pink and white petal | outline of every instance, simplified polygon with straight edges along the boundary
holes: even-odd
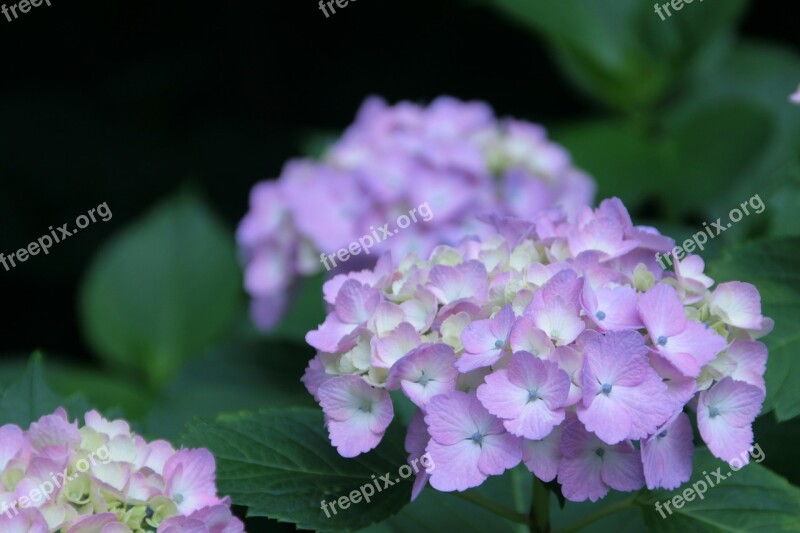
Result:
[[[501,418],[508,419],[517,417],[521,415],[529,398],[529,392],[525,389],[510,382],[507,369],[500,369],[486,376],[484,383],[477,388],[476,394],[481,403],[490,413]]]
[[[698,426],[701,436],[714,456],[730,463],[734,461],[739,462],[739,466],[749,463],[749,450],[753,443],[754,437],[751,425],[737,427],[731,426],[720,416],[710,417],[705,410],[698,411]]]
[[[543,400],[539,399],[531,402],[525,405],[521,414],[514,418],[506,420],[503,423],[508,432],[516,436],[524,437],[527,439],[535,440],[544,438],[552,432],[553,428],[564,422],[566,412],[562,409],[551,410]]]
[[[559,463],[563,456],[561,452],[560,442],[566,423],[562,423],[551,431],[545,438],[538,440],[534,440],[524,439],[522,445],[523,461],[528,469],[544,482],[552,481],[557,475]]]
[[[713,292],[710,299],[710,309],[712,313],[722,318],[726,324],[745,329],[759,329],[762,325],[763,317],[761,313],[761,298],[757,289],[752,284],[734,281],[720,284]]]
[[[687,320],[685,315],[684,308],[674,288],[665,284],[658,284],[649,291],[639,296],[638,308],[641,319],[651,337],[655,340],[663,336],[668,338],[683,331]]]
[[[692,470],[692,457],[694,450],[692,426],[687,415],[681,412],[675,418],[656,434],[641,442],[641,455],[647,487],[652,490],[659,488],[671,490],[675,489],[690,479]]]
[[[368,329],[377,336],[383,336],[394,330],[401,324],[405,322],[407,318],[401,306],[390,302],[381,302],[376,308],[374,313],[368,322]]]
[[[493,349],[483,353],[464,353],[456,360],[456,366],[461,373],[467,373],[480,368],[488,367],[495,364],[503,356],[503,349]]]
[[[445,445],[452,445],[469,438],[479,429],[472,419],[470,407],[470,395],[459,391],[455,391],[444,395],[433,397],[427,407],[426,415],[424,419],[431,437],[439,443]]]
[[[336,297],[335,310],[336,314],[342,322],[352,324],[363,324],[370,319],[381,301],[381,294],[376,290],[355,280],[348,280],[341,287]]]
[[[327,425],[331,442],[337,449],[340,455],[347,458],[352,458],[369,451],[376,447],[382,439],[384,433],[376,433],[371,430],[372,422],[372,418],[368,413],[360,412],[346,421],[328,420]]]
[[[443,445],[432,439],[428,445],[427,452],[431,460],[436,466],[430,473],[429,481],[432,487],[442,492],[463,491],[481,484],[488,477],[479,470],[478,464],[481,453],[481,447],[470,439],[462,439],[451,445]]]
[[[571,501],[578,502],[588,500],[594,502],[602,498],[610,491],[601,478],[602,460],[592,453],[590,455],[573,458],[563,458],[558,465],[558,481],[561,485],[561,489],[565,498]]]
[[[632,421],[627,406],[622,403],[611,398],[611,395],[601,394],[596,394],[588,406],[578,405],[577,414],[579,419],[585,426],[587,430],[596,434],[599,439],[608,444],[615,444],[627,438],[632,430]]]
[[[628,440],[611,447],[606,447],[602,458],[601,479],[605,484],[614,489],[627,492],[641,489],[645,482],[642,463],[640,454]]]
[[[505,432],[500,434],[492,434],[484,435],[481,445],[481,453],[478,462],[478,467],[481,472],[487,476],[494,475],[500,475],[506,470],[514,467],[520,463],[522,456],[521,439]]]
[[[548,335],[544,332],[536,327],[534,320],[531,317],[525,316],[517,318],[514,324],[509,335],[509,342],[512,352],[524,351],[540,357],[546,357],[555,350],[554,346]]]
[[[419,334],[413,325],[407,322],[403,322],[390,334],[381,338],[375,337],[371,338],[372,365],[382,368],[390,368],[398,361],[404,357],[412,350],[421,344],[422,340]]]
[[[334,353],[340,351],[345,338],[356,330],[358,324],[343,322],[336,313],[331,313],[326,316],[325,321],[315,330],[309,331],[306,335],[305,339],[308,344],[322,352]]]

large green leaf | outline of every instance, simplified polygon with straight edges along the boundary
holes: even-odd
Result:
[[[373,484],[377,478],[389,472],[391,482],[397,477],[398,469],[405,464],[407,457],[403,450],[401,432],[396,426],[388,432],[380,446],[372,452],[353,459],[342,458],[330,444],[319,408],[295,408],[220,416],[216,421],[197,421],[189,424],[184,441],[187,445],[208,447],[217,458],[219,491],[230,495],[236,504],[248,506],[250,516],[264,516],[296,524],[298,528],[326,531],[358,529],[391,516],[403,507],[410,499],[411,483],[407,481],[396,484],[375,493],[370,502],[360,501],[327,517],[321,506],[322,501],[331,502],[349,494],[363,486]]]
[[[19,379],[8,387],[0,397],[0,425],[11,423],[25,427],[42,416],[51,413],[58,407],[64,407],[73,416],[81,416],[89,407],[87,402],[81,396],[74,396],[67,400],[61,398],[49,388],[45,380],[41,353],[37,352],[31,358],[25,371]]]
[[[177,441],[186,424],[194,418],[203,417],[213,418],[220,413],[259,409],[265,407],[313,406],[315,402],[300,380],[308,361],[313,355],[311,348],[270,342],[234,340],[223,344],[181,370],[176,378],[169,382],[160,393],[153,398],[152,407],[144,425],[145,435]]]
[[[723,257],[709,266],[708,273],[718,282],[737,280],[754,284],[761,292],[763,314],[776,320],[774,330],[762,339],[769,348],[769,356],[766,375],[767,391],[766,411],[774,408],[778,420],[786,420],[800,415],[800,333],[798,326],[800,321],[800,237],[784,237],[753,242],[727,249]]]
[[[590,171],[598,181],[600,199],[617,195],[632,208],[647,202],[661,214],[675,220],[699,213],[710,217],[713,211],[705,211],[719,195],[719,191],[751,176],[755,166],[753,161],[759,161],[774,133],[769,113],[758,104],[747,100],[718,102],[669,119],[658,132],[630,122],[618,121],[594,121],[563,128],[555,132],[554,137],[569,149],[578,165]]]
[[[731,40],[733,27],[747,4],[746,0],[733,0],[712,6],[698,2],[693,5],[686,4],[683,9],[664,21],[656,14],[653,4],[636,0],[616,0],[612,2],[596,2],[581,0],[479,0],[484,4],[494,7],[514,20],[535,30],[547,40],[556,52],[560,64],[580,87],[596,98],[616,108],[634,110],[651,106],[675,90],[676,86],[701,64],[705,67],[712,63],[709,58],[718,58]]]
[[[189,193],[181,193],[160,205],[124,231],[107,245],[95,260],[81,288],[81,316],[86,336],[97,353],[117,366],[144,376],[150,385],[161,386],[188,358],[200,355],[226,332],[240,307],[241,277],[232,236],[201,201]]]
[[[636,499],[642,510],[648,531],[657,533],[664,532],[734,532],[761,531],[773,533],[800,531],[800,489],[791,485],[784,479],[753,461],[741,470],[734,472],[724,463],[716,459],[704,448],[695,453],[692,479],[676,491],[645,491]],[[679,508],[670,503],[671,514],[664,510],[664,502],[683,494],[689,495],[691,499]],[[713,473],[718,470],[724,479],[719,481]],[[707,487],[701,500],[698,493],[703,490],[703,484]],[[694,497],[687,492],[695,487]],[[662,509],[660,513],[656,507],[657,501]]]

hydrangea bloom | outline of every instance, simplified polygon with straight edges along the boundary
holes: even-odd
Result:
[[[246,265],[245,285],[252,298],[252,317],[265,330],[281,317],[293,279],[323,271],[319,253],[333,254],[363,236],[373,234],[381,239],[372,249],[336,266],[339,272],[371,265],[368,261],[389,249],[397,258],[412,252],[425,257],[437,244],[457,242],[463,235],[485,233],[482,225],[476,222],[475,215],[490,214],[530,217],[545,209],[560,205],[570,213],[593,200],[594,181],[574,167],[566,150],[549,141],[542,127],[518,120],[498,120],[487,104],[441,97],[427,107],[405,102],[390,106],[378,98],[367,99],[354,122],[320,161],[294,160],[287,164],[278,180],[258,183],[251,192],[250,209],[239,226],[237,235]],[[431,214],[420,212],[425,221],[435,216],[435,224],[419,221],[389,238],[372,232],[416,206],[424,205]]]
[[[800,86],[797,91],[791,95],[790,96],[790,101],[795,104],[800,104]]]
[[[231,514],[229,498],[218,498],[215,482],[215,459],[206,449],[176,450],[166,441],[147,442],[132,432],[125,420],[108,421],[94,411],[85,414],[85,426],[79,427],[77,421],[71,422],[62,408],[44,416],[24,430],[14,425],[0,426],[0,532],[12,533],[60,531],[68,533],[129,533],[137,531],[219,533],[239,533],[244,531],[243,524]]]
[[[323,406],[331,439],[347,457],[375,448],[392,417],[390,391],[401,390],[418,408],[406,443],[409,454],[428,452],[436,468],[417,478],[415,497],[426,480],[439,491],[465,490],[522,462],[543,481],[558,479],[568,500],[597,500],[612,490],[629,491],[644,487],[674,489],[691,477],[694,438],[689,415],[696,416],[700,436],[714,455],[728,462],[741,462],[753,443],[752,424],[764,401],[767,349],[757,338],[770,330],[773,321],[762,316],[759,292],[750,284],[735,282],[717,285],[703,273],[703,260],[691,256],[676,262],[674,272],[662,269],[654,255],[672,249],[674,242],[651,228],[634,226],[620,200],[610,198],[594,210],[585,206],[571,217],[559,210],[547,210],[531,221],[507,218],[494,220],[497,232],[483,239],[471,236],[454,246],[438,246],[425,260],[411,253],[395,265],[387,254],[374,270],[339,275],[327,282],[324,291],[330,314],[323,324],[307,335],[307,341],[318,350],[302,381]],[[356,423],[344,422],[348,416],[358,417]]]

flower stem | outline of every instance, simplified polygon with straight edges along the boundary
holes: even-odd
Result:
[[[514,510],[498,504],[493,501],[476,494],[467,492],[455,492],[454,495],[485,509],[490,512],[514,522],[522,524],[529,525],[529,521],[527,516]]]
[[[594,513],[593,513],[557,532],[558,533],[574,533],[579,531],[585,527],[601,519],[626,509],[634,507],[635,498],[632,497],[600,509]]]
[[[530,511],[529,512],[529,530],[533,533],[550,533],[549,508],[549,493],[543,482],[534,476],[533,483],[533,493]]]

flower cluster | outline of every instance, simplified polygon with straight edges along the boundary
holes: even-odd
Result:
[[[487,239],[468,238],[454,247],[438,246],[425,261],[410,254],[395,266],[386,254],[374,269],[340,275],[327,282],[323,293],[331,309],[324,323],[305,337],[318,351],[302,380],[322,407],[332,443],[344,457],[353,457],[377,446],[394,415],[390,391],[401,391],[417,408],[406,443],[409,454],[429,453],[437,468],[416,479],[415,496],[428,480],[437,491],[463,491],[522,462],[542,481],[558,480],[567,499],[596,501],[611,490],[630,491],[646,486],[673,489],[690,478],[694,442],[688,412],[695,412],[700,435],[714,455],[729,462],[738,462],[753,443],[752,425],[765,399],[766,346],[754,339],[770,330],[773,322],[761,315],[760,295],[754,286],[734,281],[713,286],[698,255],[675,260],[675,272],[662,270],[654,254],[672,249],[674,241],[649,227],[634,226],[621,200],[612,199],[568,217],[555,210],[543,213],[532,222],[508,218],[494,220],[498,232]]]
[[[441,97],[427,107],[405,102],[392,106],[377,98],[366,100],[355,122],[329,150],[321,161],[303,160],[289,161],[278,180],[258,183],[251,192],[250,209],[238,228],[237,236],[246,265],[245,286],[252,299],[252,317],[260,327],[269,328],[282,316],[290,288],[296,277],[314,274],[321,270],[320,253],[333,253],[409,211],[411,207],[425,205],[436,216],[437,224],[416,224],[374,246],[375,255],[359,254],[360,268],[375,265],[363,262],[388,250],[398,257],[412,252],[425,257],[437,244],[457,242],[463,235],[481,233],[483,226],[475,223],[473,216],[492,213],[529,218],[544,209],[560,205],[570,213],[593,200],[595,182],[574,167],[566,150],[549,141],[542,127],[517,120],[497,120],[488,104]]]
[[[150,531],[162,533],[179,533],[189,531],[196,533],[239,533],[244,531],[243,524],[231,514],[229,498],[220,499],[215,489],[215,458],[205,449],[175,449],[165,441],[147,442],[132,432],[125,420],[108,421],[94,411],[86,413],[84,426],[79,429],[77,421],[71,423],[64,409],[58,409],[53,414],[44,416],[24,430],[15,425],[0,426],[0,531],[11,533],[47,533],[54,530],[69,533],[123,533]]]

